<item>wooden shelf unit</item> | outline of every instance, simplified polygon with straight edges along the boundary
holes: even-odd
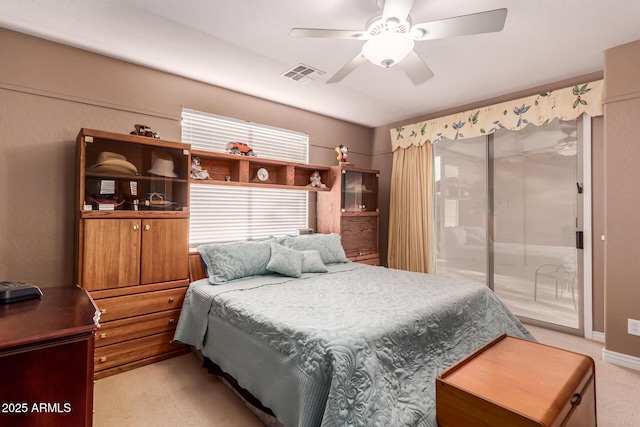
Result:
[[[328,184],[332,189],[328,192],[319,193],[317,201],[317,228],[319,233],[337,233],[341,235],[342,245],[348,258],[353,261],[375,265],[380,265],[379,252],[379,226],[378,187],[379,171],[359,168],[352,165],[332,166]]]
[[[311,175],[315,170],[320,173],[322,183],[327,184],[330,168],[331,167],[287,162],[248,156],[237,155],[196,150],[192,150],[191,156],[200,158],[200,166],[209,172],[210,180],[201,180],[191,179],[190,183],[201,183],[205,184],[268,188],[317,191],[330,191],[330,188],[308,187]],[[265,168],[269,173],[269,178],[264,182],[257,179],[257,171],[261,168]]]
[[[94,364],[95,378],[101,378],[188,352],[188,346],[171,343],[188,283],[189,178],[190,172],[190,145],[151,138],[86,129],[82,129],[77,138],[76,230],[75,283],[89,292],[101,314],[102,324],[96,335]],[[118,168],[96,171],[94,166],[104,157],[103,152],[115,153],[122,156],[138,170],[137,174],[118,172]],[[102,190],[112,192],[115,187],[115,193],[110,196],[125,202],[113,210],[98,210],[88,201],[92,198],[103,197]],[[150,193],[160,194],[172,203],[169,207],[145,206],[143,200]],[[154,161],[159,156],[172,160],[164,163],[166,176],[150,174],[157,171]]]

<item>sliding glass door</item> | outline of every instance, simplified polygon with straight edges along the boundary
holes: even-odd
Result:
[[[576,242],[578,219],[578,142],[576,136],[576,121],[562,122],[556,120],[542,127],[530,126],[518,132],[502,130],[492,135],[468,140],[439,142],[435,147],[436,165],[436,180],[437,274],[468,278],[487,283],[515,314],[521,317],[577,329],[579,325],[579,281]]]
[[[488,251],[486,238],[487,234],[487,155],[486,137],[455,141],[444,140],[435,145],[435,177],[437,245],[436,252],[436,274],[465,278],[487,283],[487,263]]]
[[[578,284],[576,239],[577,221],[577,156],[576,123],[555,121],[539,128],[531,125],[519,132],[502,131],[495,133],[493,141],[493,161],[494,275],[493,286],[497,295],[519,316],[574,328],[579,326],[577,295]]]

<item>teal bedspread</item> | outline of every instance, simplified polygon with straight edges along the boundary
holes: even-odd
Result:
[[[445,369],[502,333],[533,340],[532,336],[499,299],[485,286],[477,283],[354,263],[329,265],[329,273],[306,274],[296,279],[273,275],[248,278],[213,286],[205,280],[192,283],[188,291],[174,340],[195,346],[234,377],[273,411],[284,426],[437,426],[435,412],[435,377]]]

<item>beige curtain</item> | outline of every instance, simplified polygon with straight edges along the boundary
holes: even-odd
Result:
[[[433,226],[433,156],[431,143],[420,146],[413,145],[405,149],[395,150],[393,156],[393,167],[391,181],[389,232],[388,257],[388,267],[418,272],[431,273],[433,269],[431,242]]]

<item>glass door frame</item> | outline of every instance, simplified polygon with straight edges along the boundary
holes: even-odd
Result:
[[[578,257],[579,287],[579,294],[583,297],[578,299],[580,305],[579,310],[581,315],[579,333],[589,339],[593,339],[593,277],[592,246],[593,242],[592,203],[592,143],[591,139],[592,131],[592,123],[590,115],[584,114],[577,118],[578,158],[578,176],[583,190],[578,194],[579,207],[578,228],[583,234],[583,249],[579,250],[583,256]]]
[[[577,168],[576,173],[577,209],[576,228],[578,232],[582,232],[582,249],[577,249],[578,275],[578,281],[577,285],[578,295],[577,301],[578,307],[578,329],[526,318],[521,319],[526,323],[584,337],[588,339],[593,339],[593,274],[592,251],[592,170],[591,162],[592,144],[591,138],[592,132],[592,126],[591,117],[585,113],[576,118],[577,142]]]

